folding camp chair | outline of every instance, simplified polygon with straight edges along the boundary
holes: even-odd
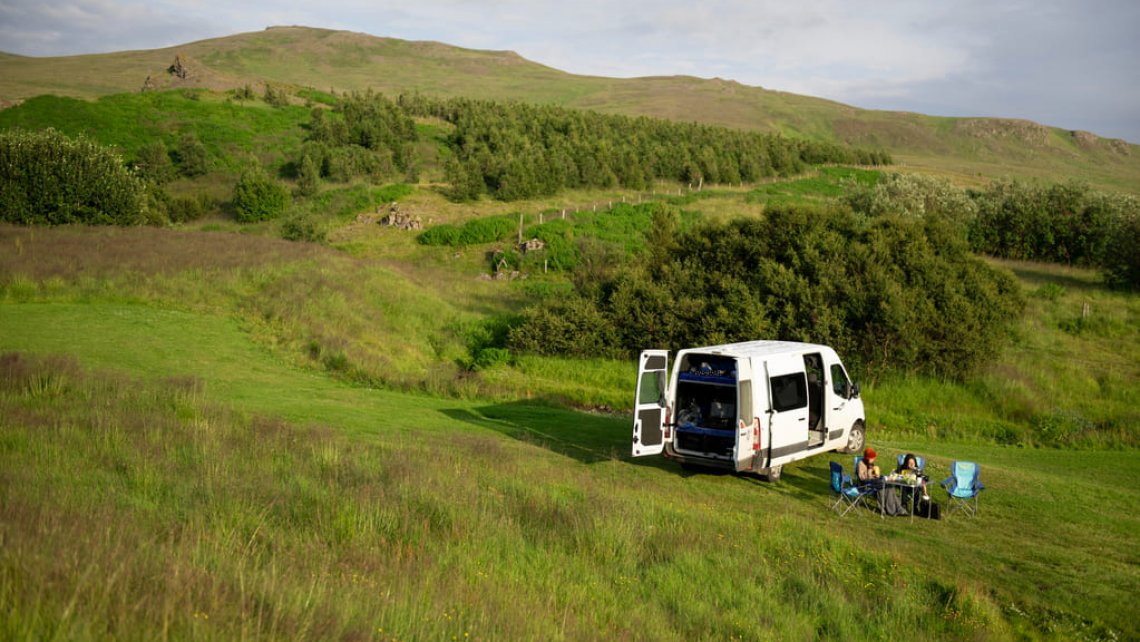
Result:
[[[862,505],[870,507],[866,504],[866,496],[874,494],[874,489],[867,485],[858,486],[853,484],[851,476],[844,473],[841,464],[834,462],[830,462],[831,491],[837,496],[832,508],[842,516],[857,506]]]
[[[979,480],[980,470],[976,463],[965,461],[953,461],[951,468],[951,476],[940,482],[948,494],[947,516],[958,508],[972,517],[976,516],[978,505],[978,496],[985,487]]]

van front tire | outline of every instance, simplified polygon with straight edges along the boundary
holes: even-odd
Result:
[[[862,451],[866,443],[865,434],[865,427],[863,421],[857,421],[853,426],[850,431],[847,445],[843,452],[850,454],[858,453]]]

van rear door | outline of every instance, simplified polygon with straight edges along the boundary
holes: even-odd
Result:
[[[663,451],[667,442],[671,441],[671,435],[667,434],[666,425],[668,351],[662,350],[646,350],[641,353],[639,360],[639,368],[635,400],[632,445],[632,456],[641,456],[658,454]]]
[[[748,357],[736,358],[737,384],[737,406],[736,439],[734,452],[735,468],[738,472],[751,470],[761,442],[759,432],[759,419],[754,416],[753,407],[754,402],[751,363]]]

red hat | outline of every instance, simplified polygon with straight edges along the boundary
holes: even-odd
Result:
[[[876,451],[873,448],[867,447],[864,452],[864,459],[873,459],[877,457]]]

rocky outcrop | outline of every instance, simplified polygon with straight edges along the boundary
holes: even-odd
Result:
[[[167,73],[181,80],[189,80],[191,73],[189,62],[181,54],[177,54],[172,64],[167,69]]]
[[[989,118],[966,118],[958,121],[955,127],[956,132],[978,139],[1005,140],[1012,140],[1039,147],[1047,145],[1049,136],[1049,128],[1028,120]]]
[[[379,220],[379,224],[385,226],[395,227],[402,230],[420,230],[424,227],[421,217],[410,213],[402,212],[396,202],[390,203],[388,214],[384,216]],[[379,213],[382,208],[378,208]]]

